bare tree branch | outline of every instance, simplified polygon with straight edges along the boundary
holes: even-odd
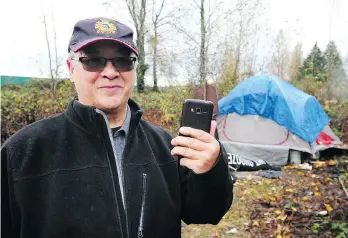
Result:
[[[158,33],[159,25],[159,21],[161,20],[161,16],[160,16],[164,7],[165,0],[162,0],[161,3],[160,7],[157,12],[156,9],[156,2],[157,1],[153,0],[153,6],[152,21],[154,33],[154,35],[152,39],[152,44],[153,56],[152,60],[153,64],[153,91],[159,91],[158,88],[158,80],[157,76],[158,74],[157,69],[158,61],[160,61],[158,51],[159,37],[159,31]],[[161,25],[163,25],[163,21]]]
[[[48,51],[49,66],[50,74],[51,79],[54,80],[54,77],[52,67],[52,59],[50,46],[50,42],[49,40],[47,27],[46,16],[44,16],[43,19],[44,28],[45,32],[46,43]]]
[[[200,7],[200,3],[199,5],[195,0],[193,0],[189,2],[190,4],[194,9],[198,9],[199,11]],[[195,5],[195,6],[192,5],[192,1]]]
[[[159,16],[160,16],[160,15],[162,11],[164,6],[165,0],[163,0],[159,11],[156,15]]]
[[[134,0],[125,0],[127,7],[132,18],[135,25],[136,31],[138,36],[139,33],[138,30],[139,29],[138,24],[138,20],[136,15],[135,4]]]
[[[148,66],[145,62],[145,35],[147,31],[145,24],[146,16],[147,11],[146,10],[147,1],[145,0],[140,0],[140,5],[138,8],[136,5],[136,1],[134,0],[125,0],[126,4],[134,22],[137,34],[137,38],[136,43],[138,50],[139,55],[138,59],[137,74],[137,86],[138,92],[143,92],[145,88],[145,74],[148,68]]]
[[[217,10],[219,10],[221,5],[222,5],[223,1],[220,1],[213,7],[213,11],[211,11],[210,4],[210,0],[209,2],[209,13],[210,13],[208,17],[208,21],[206,22],[210,22],[211,17],[214,15]]]
[[[57,36],[56,30],[54,22],[54,17],[52,13],[51,19],[52,23],[53,39],[53,53],[51,47],[51,43],[48,32],[48,24],[46,18],[46,16],[43,16],[43,22],[45,34],[46,43],[48,52],[49,70],[50,74],[51,86],[51,91],[53,96],[56,97],[57,87],[61,71],[61,61],[59,57],[58,57]]]
[[[176,28],[179,32],[183,34],[187,37],[193,42],[197,45],[199,46],[200,45],[198,41],[191,35],[182,27],[179,27],[178,24],[170,24],[175,28]]]

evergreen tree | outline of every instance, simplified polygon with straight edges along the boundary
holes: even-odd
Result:
[[[311,77],[319,81],[324,81],[326,80],[324,67],[325,67],[326,63],[325,64],[325,59],[320,49],[317,45],[317,43],[316,42],[310,53],[305,60],[302,66],[300,71],[301,73],[301,77],[304,78]]]
[[[334,41],[330,41],[328,44],[324,53],[324,57],[325,61],[324,69],[326,74],[327,80],[328,81],[338,80],[339,81],[345,79],[346,76],[343,67],[343,63],[341,58]]]
[[[348,79],[348,52],[345,57],[343,65],[344,65],[343,68],[345,69],[346,79],[347,81]]]

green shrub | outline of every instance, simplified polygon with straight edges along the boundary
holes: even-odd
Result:
[[[156,92],[151,92],[143,94],[134,93],[132,97],[135,101],[139,103],[144,110],[144,118],[151,122],[160,126],[172,133],[176,135],[179,128],[180,120],[182,105],[185,99],[191,96],[191,87],[168,87],[165,91],[160,93]]]
[[[14,85],[10,87],[3,87],[1,91],[1,141],[3,142],[13,134],[25,126],[36,121],[59,113],[65,110],[68,104],[76,95],[73,84],[67,80],[60,83],[56,97],[54,97],[48,87],[41,87],[42,83],[32,82],[22,86]],[[159,125],[174,134],[177,134],[180,119],[182,103],[189,96],[192,91],[189,87],[169,87],[163,93],[149,92],[143,94],[133,93],[133,99],[139,103],[145,111],[144,118],[155,124]]]
[[[69,81],[62,82],[55,98],[49,89],[44,87],[39,86],[38,82],[33,81],[27,84],[20,86],[3,87],[1,90],[1,142],[3,142],[18,130],[29,124],[46,117],[54,115],[65,110],[67,104],[74,96],[72,83]]]

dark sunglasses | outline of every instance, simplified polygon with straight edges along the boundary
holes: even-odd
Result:
[[[73,60],[77,60],[81,62],[84,69],[88,71],[99,71],[103,70],[106,65],[107,61],[111,61],[113,66],[118,70],[123,71],[128,71],[133,70],[135,65],[136,57],[121,57],[109,58],[109,59],[102,57],[80,57],[77,59],[71,59]]]

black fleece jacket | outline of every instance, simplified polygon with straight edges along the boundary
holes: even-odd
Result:
[[[177,157],[171,155],[171,134],[141,119],[142,111],[136,103],[129,99],[129,104],[132,112],[129,134],[124,152],[123,165],[125,203],[122,201],[115,160],[107,124],[103,116],[92,107],[85,106],[75,101],[70,103],[67,111],[56,116],[41,120],[30,125],[19,131],[5,142],[1,150],[2,179],[1,183],[1,233],[4,237],[98,237],[103,238],[114,237],[181,237],[181,219],[188,223],[208,223],[217,224],[232,204],[232,183],[229,175],[226,157],[223,148],[213,169],[206,173],[198,175],[178,164]]]

